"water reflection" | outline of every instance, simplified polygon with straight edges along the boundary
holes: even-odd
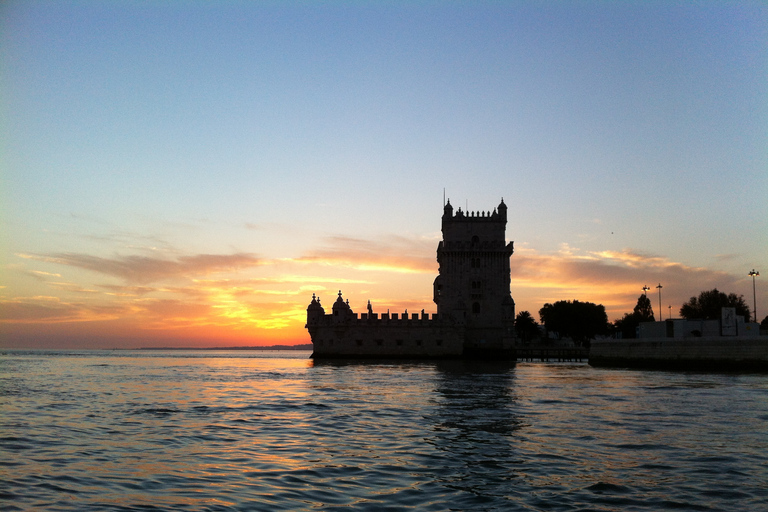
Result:
[[[442,454],[443,470],[437,479],[441,484],[460,492],[455,497],[462,503],[461,508],[473,508],[481,506],[486,500],[507,499],[516,493],[513,482],[519,475],[519,457],[516,452],[515,434],[523,425],[516,411],[515,368],[514,363],[469,362],[453,361],[439,364],[435,390],[438,406],[433,419],[433,435],[426,441]]]
[[[438,431],[454,430],[464,437],[472,438],[482,432],[503,435],[508,435],[519,427],[519,422],[513,412],[513,406],[516,398],[514,394],[514,363],[497,363],[452,361],[437,364],[438,376],[435,389],[440,407],[440,419],[437,423]]]

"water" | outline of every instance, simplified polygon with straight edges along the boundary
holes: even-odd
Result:
[[[0,509],[5,510],[426,510],[768,510],[768,375],[703,374],[594,369],[585,364],[521,363],[516,365],[450,362],[430,363],[314,364],[305,352],[116,351],[112,352],[36,352],[0,351]]]

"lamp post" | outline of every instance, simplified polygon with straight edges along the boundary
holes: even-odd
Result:
[[[661,293],[662,285],[659,283],[657,287],[656,287],[659,291],[659,305],[660,321],[664,320],[663,319],[662,309],[661,302]]]
[[[752,277],[753,281],[753,294],[754,316],[754,321],[758,323],[758,318],[756,308],[756,302],[755,281],[755,277],[760,276],[759,271],[755,271],[754,268],[752,271],[747,274]]]
[[[672,319],[671,309],[671,305],[668,305],[669,313],[668,319]]]
[[[642,289],[643,291],[644,297],[648,298],[647,297],[647,290],[648,292],[651,288],[646,285],[644,285]],[[652,305],[651,307],[651,315],[652,313]]]

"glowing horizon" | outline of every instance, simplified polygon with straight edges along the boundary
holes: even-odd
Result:
[[[329,309],[340,290],[356,312],[364,311],[370,299],[376,312],[435,312],[431,284],[437,273],[436,262],[426,266],[425,258],[414,254],[417,249],[428,250],[425,240],[409,240],[401,244],[412,251],[389,262],[376,254],[380,244],[356,239],[351,250],[347,239],[337,237],[335,250],[323,249],[326,259],[316,256],[268,260],[250,255],[191,255],[168,258],[129,257],[97,258],[86,255],[18,255],[25,263],[14,271],[33,279],[50,293],[1,300],[5,346],[14,346],[13,336],[27,344],[36,328],[67,325],[61,331],[118,340],[127,346],[177,345],[196,346],[299,344],[310,342],[304,328],[306,307],[315,292]],[[682,264],[659,256],[641,254],[631,250],[590,252],[566,248],[545,255],[523,245],[511,258],[512,275],[511,286],[518,312],[528,310],[538,321],[538,311],[545,303],[573,299],[604,304],[611,321],[632,310],[643,285],[660,280],[664,283],[662,317],[668,317],[670,304],[674,317],[685,300],[712,286],[728,292],[744,287],[750,278]],[[69,272],[86,268],[90,279],[77,283],[64,280]],[[658,306],[653,288],[649,295],[658,317]]]

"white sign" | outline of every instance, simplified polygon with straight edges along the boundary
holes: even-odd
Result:
[[[722,307],[721,310],[721,336],[737,336],[736,309],[732,307]]]

